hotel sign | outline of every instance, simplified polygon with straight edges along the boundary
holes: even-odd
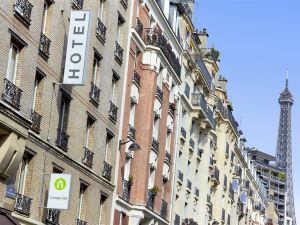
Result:
[[[71,188],[71,175],[67,174],[51,174],[49,192],[48,197],[47,208],[56,209],[69,209],[69,205]]]
[[[66,56],[64,75],[63,84],[79,85],[83,85],[84,80],[85,68],[86,57],[88,36],[89,31],[90,11],[72,11],[71,13],[69,33],[68,40]]]

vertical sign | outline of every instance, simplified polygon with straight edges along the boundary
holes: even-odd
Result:
[[[63,84],[82,85],[84,80],[85,66],[87,47],[87,43],[89,30],[90,12],[88,11],[72,11],[71,13],[69,33],[68,40],[66,56]]]
[[[71,175],[67,174],[51,174],[50,184],[48,197],[47,208],[56,209],[68,209],[69,207],[70,196],[71,188]]]

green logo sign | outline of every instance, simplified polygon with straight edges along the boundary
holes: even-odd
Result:
[[[66,180],[62,178],[59,178],[55,180],[54,185],[55,189],[59,191],[61,191],[65,189],[67,184],[66,185]]]

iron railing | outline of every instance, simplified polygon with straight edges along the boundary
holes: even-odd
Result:
[[[39,49],[42,54],[48,58],[50,54],[50,47],[51,41],[45,34],[41,33],[40,38]]]
[[[166,38],[162,33],[162,32],[157,29],[149,28],[145,28],[144,31],[144,38],[143,38],[146,45],[152,45],[161,49],[161,50],[170,64],[174,70],[179,79],[180,79],[181,67],[178,57],[176,57],[176,56],[172,49],[173,49],[171,45],[168,42]]]
[[[21,96],[23,91],[10,81],[8,79],[4,78],[4,92],[2,96],[2,99],[7,102],[13,106],[18,109],[20,108],[20,104]]]
[[[238,133],[238,124],[235,119],[231,111],[229,109],[228,112],[228,118],[230,122],[230,124],[231,124],[233,128],[237,135]]]
[[[94,153],[88,149],[89,148],[84,147],[84,156],[82,160],[83,163],[89,167],[92,168],[93,164],[93,157]]]
[[[80,219],[77,219],[77,225],[87,225],[87,222]]]
[[[57,225],[59,225],[59,221],[60,211],[56,209],[48,209],[46,221],[46,224]]]
[[[155,209],[154,208],[154,204],[156,193],[154,192],[150,189],[148,191],[147,203],[146,207],[151,210]]]
[[[133,80],[139,87],[140,85],[140,76],[135,70],[133,76]]]
[[[159,150],[159,143],[153,136],[152,139],[152,146],[151,144],[152,149],[156,151],[157,153]]]
[[[118,108],[114,103],[110,101],[110,104],[109,117],[115,121],[117,121],[117,118],[118,114],[117,116]]]
[[[103,176],[104,177],[109,180],[111,179],[112,170],[112,166],[108,163],[104,161],[103,164],[104,167],[103,168],[102,174]]]
[[[56,145],[62,149],[66,151],[68,150],[68,145],[69,135],[66,134],[63,130],[59,129],[57,129],[57,134]]]
[[[143,28],[144,30],[143,25],[139,18],[136,18],[136,28],[135,26],[136,31],[139,35],[142,39],[143,32]]]
[[[136,133],[136,129],[134,127],[129,124],[128,132],[128,136],[134,139],[136,138],[135,135]]]
[[[83,6],[83,0],[72,0],[73,6],[75,9],[81,10]]]
[[[168,203],[164,200],[162,198],[161,205],[161,212],[160,213],[161,217],[164,217],[162,218],[167,219],[168,213]]]
[[[92,101],[93,102],[98,105],[99,103],[100,94],[100,90],[95,84],[91,82],[90,98]]]
[[[121,46],[120,46],[118,42],[116,42],[116,48],[114,54],[117,59],[121,62],[123,61],[123,50]]]
[[[107,40],[106,39],[106,34],[107,28],[100,19],[101,18],[97,18],[97,22],[96,33],[97,37],[98,37],[103,41]]]
[[[157,86],[156,95],[158,99],[162,101],[163,99],[163,91],[159,88],[161,87]]]
[[[27,25],[29,25],[31,20],[31,14],[33,6],[28,0],[17,0],[15,5],[14,6],[14,10],[26,21]]]
[[[212,77],[203,61],[201,58],[202,57],[197,56],[196,58],[195,56],[195,61],[196,65],[200,68],[201,71],[204,76],[204,78],[208,84],[208,85],[211,91],[213,87],[213,81]]]
[[[127,202],[129,202],[130,198],[131,188],[132,182],[130,181],[128,181],[124,179],[123,182],[123,189],[122,198]]]
[[[42,116],[32,109],[31,112],[30,121],[31,119],[32,123],[31,128],[35,131],[39,133],[40,132],[40,128],[41,120]]]
[[[29,214],[30,216],[30,210],[32,199],[26,196],[22,195],[18,193],[17,192],[16,198],[14,210],[15,208],[15,212],[16,211],[20,213],[28,216]]]

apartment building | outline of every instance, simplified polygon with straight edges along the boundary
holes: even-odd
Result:
[[[38,0],[8,0],[0,2],[1,33],[0,54],[1,59],[0,66],[0,89],[2,93],[0,103],[1,108],[0,119],[1,133],[0,170],[1,219],[10,218],[11,224],[73,224],[82,225],[91,224],[108,225],[111,221],[111,212],[117,154],[119,139],[120,111],[125,70],[127,66],[127,56],[124,50],[128,48],[128,32],[130,24],[128,4],[127,0],[113,1],[72,0],[68,1]],[[82,86],[62,85],[71,10],[87,10],[91,12],[90,27],[88,37],[85,78]],[[72,190],[69,210],[46,209],[50,173],[64,173],[72,175]]]
[[[249,155],[250,153],[255,167],[257,175],[262,179],[263,183],[267,190],[267,194],[269,201],[274,203],[276,208],[279,215],[278,224],[283,224],[284,222],[285,209],[286,181],[285,174],[277,168],[275,161],[277,159],[273,156],[258,150],[254,148],[249,149]]]
[[[169,224],[170,211],[174,157],[174,143],[176,132],[178,87],[182,83],[180,57],[182,50],[178,37],[178,24],[179,10],[177,6],[171,2],[150,0],[138,1],[132,1],[133,12],[130,23],[132,27],[129,31],[130,44],[127,49],[129,53],[124,105],[122,135],[120,146],[120,158],[118,174],[116,203],[114,213],[114,225],[125,224],[135,225],[158,224]],[[137,148],[141,150],[132,151]]]

